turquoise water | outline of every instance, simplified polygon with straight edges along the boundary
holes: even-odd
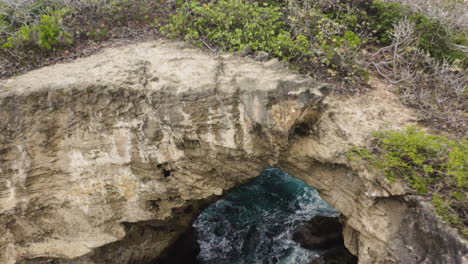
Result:
[[[237,188],[203,211],[193,224],[201,250],[198,259],[199,263],[206,264],[251,264],[255,263],[268,264],[308,264],[319,256],[316,251],[304,249],[291,239],[294,230],[316,215],[331,216],[338,216],[339,212],[322,200],[315,189],[277,168],[268,168],[259,176],[255,178],[250,182]]]

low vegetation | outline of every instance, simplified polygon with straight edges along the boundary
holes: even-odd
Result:
[[[104,41],[153,38],[158,35],[156,19],[166,18],[170,7],[158,1],[150,0],[0,0],[0,76],[7,77],[17,73],[50,63],[73,53],[79,53],[83,50]]]
[[[238,52],[247,47],[257,50],[265,51],[276,57],[287,61],[299,58],[309,53],[309,42],[304,35],[291,36],[288,25],[283,20],[283,14],[280,7],[274,5],[270,5],[266,2],[258,4],[257,2],[251,3],[239,0],[221,0],[207,4],[195,1],[189,1],[182,4],[177,8],[177,12],[172,17],[169,24],[163,28],[163,32],[166,32],[169,37],[183,37],[185,40],[193,42],[201,46],[204,45],[211,49],[221,49],[232,52]]]
[[[352,159],[361,159],[367,161],[368,166],[382,173],[386,178],[392,182],[399,178],[405,180],[418,194],[430,197],[437,212],[446,222],[458,228],[464,235],[468,236],[468,140],[452,140],[443,136],[431,135],[416,127],[409,127],[403,131],[388,130],[375,132],[373,142],[369,148],[356,148],[347,155]]]

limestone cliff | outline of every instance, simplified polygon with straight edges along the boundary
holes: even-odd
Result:
[[[461,263],[466,260],[467,246],[456,234],[436,217],[429,206],[416,197],[408,196],[402,184],[391,185],[383,179],[355,164],[349,164],[343,155],[353,144],[364,144],[372,131],[388,126],[399,127],[412,122],[413,114],[400,105],[397,99],[376,81],[370,94],[349,98],[326,95],[326,85],[290,72],[278,61],[257,62],[228,55],[214,56],[183,43],[159,41],[109,49],[99,54],[69,63],[44,68],[0,82],[0,263],[146,263],[154,259],[186,229],[204,206],[226,191],[257,175],[267,166],[277,165],[318,189],[325,200],[343,213],[346,223],[344,231],[345,243],[352,253],[358,256],[361,263]]]

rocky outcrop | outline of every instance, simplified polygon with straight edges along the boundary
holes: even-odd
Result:
[[[397,181],[391,184],[379,174],[369,171],[360,164],[349,162],[344,154],[354,145],[365,145],[373,131],[391,128],[400,128],[414,122],[412,111],[402,106],[397,97],[379,81],[375,80],[371,83],[373,90],[364,95],[351,97],[338,96],[328,96],[323,102],[326,108],[308,136],[294,138],[287,154],[279,161],[283,169],[318,189],[323,199],[341,211],[344,217],[344,242],[349,251],[359,257],[359,263],[464,263],[468,260],[467,243],[452,229],[442,222],[430,207],[430,203],[412,195],[402,182]]]
[[[174,243],[163,252],[162,252],[160,256],[151,263],[154,264],[199,264],[197,257],[201,251],[194,228],[190,227],[186,232],[179,236],[176,242]]]
[[[310,264],[354,264],[358,263],[358,261],[357,257],[351,254],[346,248],[342,247],[335,247],[325,252],[317,259],[311,262]]]
[[[316,216],[302,226],[297,229],[293,234],[293,240],[299,243],[302,247],[310,249],[323,249],[335,247],[343,244],[343,234],[342,225],[340,222],[338,217]]]
[[[410,200],[403,185],[390,183],[356,164],[349,164],[343,155],[353,144],[364,144],[373,130],[389,126],[400,127],[412,121],[412,113],[401,106],[396,98],[377,83],[369,94],[350,98],[326,95],[326,86],[306,77],[291,73],[278,61],[257,62],[228,55],[211,55],[183,43],[158,41],[105,50],[100,54],[70,63],[43,68],[0,83],[0,263],[150,263],[181,235],[204,207],[226,191],[257,175],[267,166],[277,165],[317,188],[325,199],[345,215],[344,240],[351,252],[359,257],[360,263],[461,263],[467,252],[466,244],[417,199]]]
[[[358,260],[356,256],[352,255],[344,246],[343,231],[343,226],[338,217],[316,216],[295,230],[293,234],[292,239],[300,244],[304,248],[316,250],[321,250],[319,258],[314,260],[311,264],[357,264]]]

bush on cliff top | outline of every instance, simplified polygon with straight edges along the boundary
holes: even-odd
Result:
[[[46,14],[41,15],[38,23],[30,26],[24,25],[19,28],[13,35],[8,37],[1,47],[4,49],[33,49],[37,48],[41,50],[53,50],[68,46],[72,43],[71,34],[65,31],[62,24],[63,17],[67,14],[67,10],[65,9],[54,11],[49,9]]]
[[[65,0],[24,0],[20,1],[6,0],[0,0],[0,76],[5,77],[32,68],[43,65],[56,58],[65,57],[73,52],[77,53],[97,42],[111,40],[145,38],[145,34],[156,36],[154,18],[166,18],[170,5],[161,4],[165,1],[143,0],[81,0],[77,1]]]
[[[185,40],[193,42],[201,46],[205,45],[211,49],[216,48],[221,48],[227,51],[236,52],[242,51],[244,48],[249,47],[255,51],[260,50],[265,51],[282,59],[288,60],[306,55],[310,52],[308,40],[303,35],[291,36],[288,26],[282,19],[283,15],[279,7],[272,6],[266,2],[262,4],[254,3],[249,3],[243,0],[222,0],[208,3],[203,3],[196,1],[189,1],[184,3],[177,8],[176,14],[172,15],[170,23],[162,29],[171,38],[182,36]]]
[[[451,140],[443,136],[431,135],[416,127],[409,127],[403,131],[388,130],[375,132],[373,142],[369,148],[355,148],[347,155],[352,159],[358,158],[367,161],[369,166],[381,172],[391,181],[398,178],[406,180],[419,194],[430,196],[437,212],[445,221],[461,230],[464,234],[468,236],[468,206],[467,202],[468,190],[468,140]]]

